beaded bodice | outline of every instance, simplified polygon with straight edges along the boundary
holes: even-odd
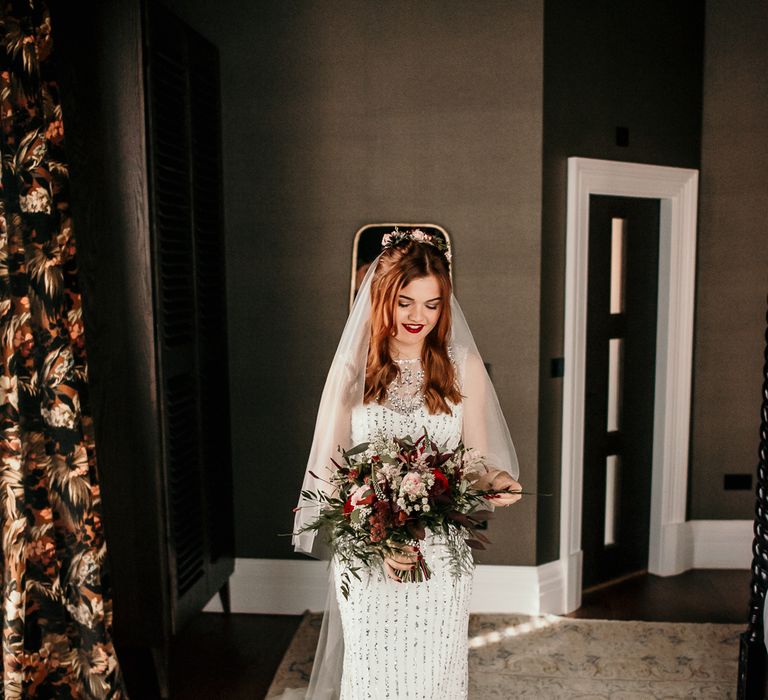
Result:
[[[430,414],[424,405],[423,386],[423,372],[420,359],[396,360],[400,370],[399,376],[388,387],[386,401],[382,404],[373,402],[357,406],[352,410],[351,423],[352,445],[371,440],[378,435],[402,437],[407,435],[416,438],[423,434],[425,429],[433,440],[439,444],[444,444],[451,448],[455,447],[461,439],[462,431],[463,407],[461,403],[451,404],[452,414]]]
[[[424,374],[420,358],[404,359],[395,361],[399,369],[399,374],[392,382],[387,389],[386,401],[384,405],[402,414],[414,413],[424,403],[423,384]]]

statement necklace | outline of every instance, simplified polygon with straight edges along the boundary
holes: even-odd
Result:
[[[398,374],[387,388],[386,401],[393,409],[402,414],[411,414],[418,410],[424,403],[423,387],[424,383],[424,372],[419,358],[399,359],[394,360],[398,366],[399,370]]]

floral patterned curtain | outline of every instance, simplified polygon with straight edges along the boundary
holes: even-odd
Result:
[[[64,132],[58,88],[51,71],[53,43],[49,11],[41,0],[4,1],[0,25],[0,109],[2,176],[0,187],[0,368],[0,567],[3,620],[0,698],[127,698],[111,637],[111,611],[92,420],[88,404],[87,368],[74,234],[68,194],[68,169],[64,151]]]

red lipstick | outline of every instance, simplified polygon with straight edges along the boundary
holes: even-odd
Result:
[[[408,333],[416,334],[420,332],[423,328],[425,324],[403,324],[403,326]]]

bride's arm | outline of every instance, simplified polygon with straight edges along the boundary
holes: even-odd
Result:
[[[463,441],[466,446],[479,452],[486,459],[486,471],[478,474],[474,481],[474,487],[483,490],[509,491],[494,497],[492,503],[497,506],[508,506],[520,500],[521,495],[513,492],[523,490],[520,484],[509,471],[516,473],[517,467],[516,455],[493,388],[482,361],[478,355],[470,352],[465,359],[462,381],[463,407]]]

